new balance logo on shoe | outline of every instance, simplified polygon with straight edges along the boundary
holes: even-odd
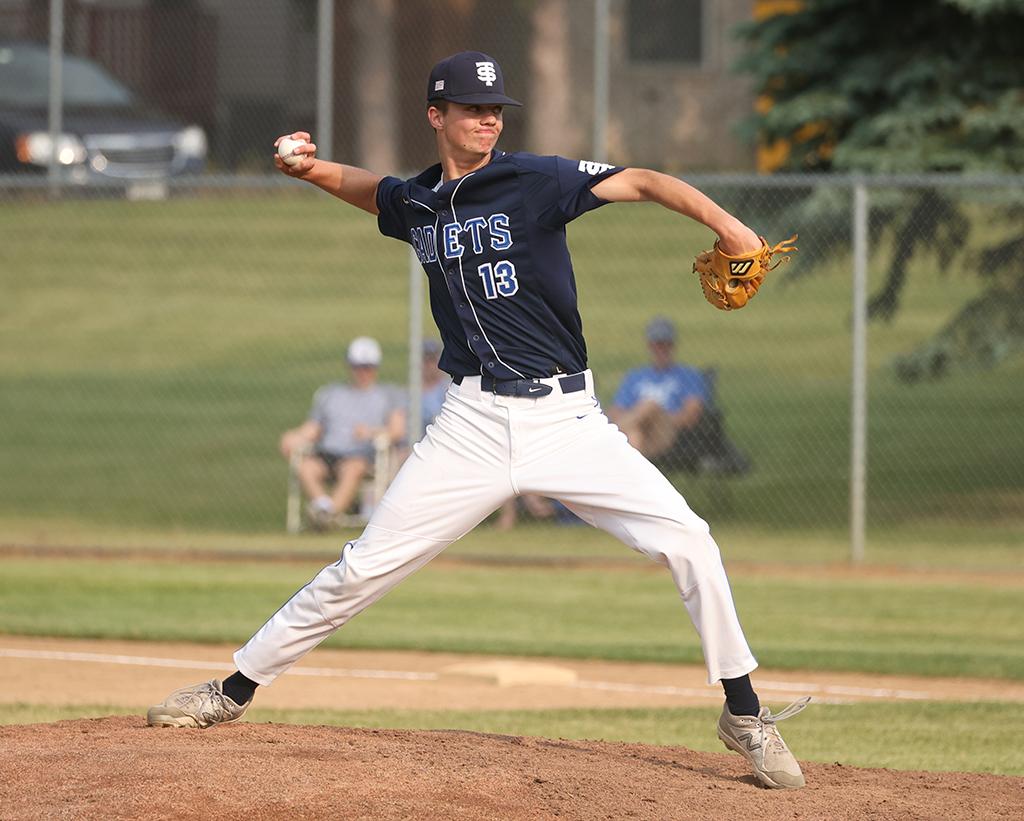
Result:
[[[749,751],[753,751],[759,749],[762,743],[754,741],[754,737],[752,733],[745,733],[736,736],[737,741],[743,742]]]

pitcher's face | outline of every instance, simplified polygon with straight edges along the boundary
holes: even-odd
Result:
[[[442,142],[449,152],[455,154],[489,155],[497,142],[503,127],[503,106],[478,104],[468,105],[449,102],[444,111],[432,105],[428,112],[428,117],[433,128],[437,131]]]

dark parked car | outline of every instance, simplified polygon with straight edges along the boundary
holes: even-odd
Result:
[[[206,163],[207,139],[201,127],[182,123],[153,110],[95,62],[69,55],[63,56],[63,129],[55,147],[51,143],[48,122],[49,76],[49,50],[44,44],[0,40],[0,173],[25,172],[45,172],[53,155],[72,181],[83,182],[100,179],[151,180],[200,172]]]

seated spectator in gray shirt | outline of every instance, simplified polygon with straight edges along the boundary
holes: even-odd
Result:
[[[375,339],[359,336],[348,346],[347,357],[351,378],[349,384],[333,383],[321,387],[315,394],[309,417],[303,424],[284,433],[280,441],[281,454],[288,460],[297,449],[313,446],[313,451],[302,459],[298,469],[299,482],[310,501],[308,510],[313,523],[321,527],[327,526],[337,514],[347,511],[355,499],[362,480],[372,466],[374,457],[374,438],[384,433],[393,444],[404,437],[406,423],[404,395],[397,387],[377,383],[382,351]],[[334,480],[334,488],[329,493],[327,485],[329,480]]]

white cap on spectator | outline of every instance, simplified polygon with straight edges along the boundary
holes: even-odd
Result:
[[[376,340],[369,337],[364,336],[353,339],[347,350],[347,360],[350,365],[357,366],[379,366],[382,358],[381,348]]]

